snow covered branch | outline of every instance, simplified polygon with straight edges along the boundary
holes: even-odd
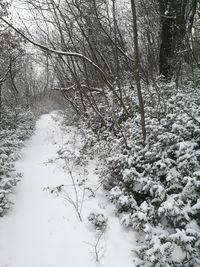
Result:
[[[2,17],[0,17],[0,19],[15,31],[22,37],[30,43],[39,48],[45,51],[56,54],[64,56],[79,58],[83,60],[84,60],[90,64],[99,72],[109,88],[112,88],[112,86],[110,82],[108,80],[104,72],[100,67],[87,57],[79,53],[73,52],[68,52],[57,50],[51,48],[36,42],[30,38],[25,35],[22,31],[18,29],[9,22]]]

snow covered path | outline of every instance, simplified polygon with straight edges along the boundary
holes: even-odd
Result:
[[[49,164],[44,164],[50,159],[55,158],[56,152],[64,143],[69,141],[68,149],[72,152],[73,149],[77,150],[78,144],[74,145],[71,141],[76,131],[75,127],[68,127],[68,131],[64,133],[60,130],[58,122],[52,118],[52,114],[43,115],[37,123],[35,133],[21,153],[21,159],[16,163],[17,171],[24,173],[22,180],[18,185],[12,197],[12,201],[15,203],[7,215],[0,219],[0,267],[92,267],[96,266],[107,267],[133,267],[132,256],[131,250],[134,248],[134,237],[133,233],[127,231],[120,225],[119,221],[114,215],[114,206],[107,201],[102,190],[98,190],[95,198],[90,196],[89,192],[85,193],[85,198],[83,204],[82,214],[83,222],[79,221],[77,214],[74,208],[62,195],[57,196],[44,188],[57,186],[61,184],[71,184],[71,180],[70,175],[55,163]],[[108,218],[108,225],[98,244],[97,243],[97,234],[86,218],[93,210],[102,213]],[[87,185],[98,187],[98,178],[95,172],[95,162],[89,161],[86,167],[87,175]],[[74,190],[70,189],[65,193],[73,199]],[[96,261],[96,255],[99,259],[99,262]],[[76,175],[79,175],[76,168]],[[95,244],[97,244],[96,249],[95,254]]]

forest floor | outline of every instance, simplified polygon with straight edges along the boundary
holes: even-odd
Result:
[[[68,162],[70,166],[67,171],[62,160],[55,160],[58,150],[64,146],[70,157],[79,153],[79,149],[83,146],[76,127],[67,126],[64,132],[60,127],[59,121],[55,118],[60,115],[54,114],[43,115],[37,122],[35,132],[31,139],[27,141],[26,145],[21,152],[21,157],[16,163],[17,171],[23,173],[22,179],[18,184],[13,193],[11,199],[14,204],[5,217],[0,218],[0,267],[92,267],[96,266],[107,267],[133,267],[133,253],[135,238],[133,232],[130,232],[121,226],[119,220],[115,215],[115,208],[106,198],[105,193],[99,185],[99,178],[95,171],[97,164],[97,160],[87,159],[87,164],[83,166],[76,166]],[[104,215],[108,219],[107,226],[102,230],[98,230],[88,221],[88,217],[91,212],[97,212]],[[78,207],[81,212],[82,221],[79,220],[74,205],[78,197]],[[82,186],[74,188],[72,178],[76,183],[82,181]],[[56,194],[55,188],[59,189],[59,185],[64,185],[60,193]],[[74,193],[77,188],[77,195]],[[54,191],[53,195],[50,191]]]

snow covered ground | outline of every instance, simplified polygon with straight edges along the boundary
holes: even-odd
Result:
[[[69,154],[69,158],[74,154],[78,154],[82,145],[80,139],[77,135],[77,128],[69,126],[66,132],[62,131],[59,126],[59,121],[55,120],[56,115],[48,114],[42,116],[37,123],[35,133],[21,152],[21,159],[16,163],[17,171],[24,174],[21,182],[17,185],[11,200],[15,203],[7,215],[0,219],[0,267],[91,267],[95,266],[108,267],[133,267],[132,254],[132,250],[134,247],[134,234],[126,230],[120,225],[119,220],[114,214],[114,206],[107,200],[101,186],[95,193],[95,197],[92,197],[92,191],[99,187],[98,175],[94,173],[97,163],[93,160],[89,160],[86,167],[74,166],[70,161],[68,170],[64,169],[63,160],[53,162],[46,164],[49,160],[56,158],[56,152],[64,145]],[[108,220],[108,224],[106,230],[102,234],[91,225],[87,218],[91,212],[98,212],[103,214]],[[82,223],[78,218],[77,213],[70,200],[76,203],[76,197],[74,189],[72,185],[72,177],[76,180],[87,180],[80,188],[77,185],[77,191],[79,202],[79,207],[83,204],[81,215]],[[53,188],[62,184],[65,185],[61,194],[51,194],[50,190],[43,190],[46,188]],[[69,171],[71,170],[71,177]]]

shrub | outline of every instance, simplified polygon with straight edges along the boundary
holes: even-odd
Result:
[[[3,118],[0,123],[0,216],[3,216],[8,208],[9,208],[11,203],[9,200],[8,196],[12,189],[17,183],[21,177],[21,173],[16,173],[15,166],[14,162],[19,158],[19,149],[24,145],[24,141],[31,135],[33,131],[34,121],[34,117],[30,111],[18,110],[18,114],[13,114],[10,110],[6,110],[5,116]]]
[[[121,122],[117,134],[112,132],[102,135],[96,139],[91,135],[93,139],[93,149],[103,160],[99,170],[105,189],[109,191],[110,200],[115,203],[118,213],[121,217],[121,221],[126,227],[131,227],[138,232],[138,245],[134,252],[139,257],[135,259],[135,266],[155,267],[178,266],[200,266],[200,169],[200,98],[198,90],[188,92],[187,88],[177,91],[174,84],[167,85],[159,84],[160,97],[152,98],[153,93],[149,91],[146,95],[146,119],[148,138],[146,146],[142,146],[141,137],[140,122],[137,115]]]

